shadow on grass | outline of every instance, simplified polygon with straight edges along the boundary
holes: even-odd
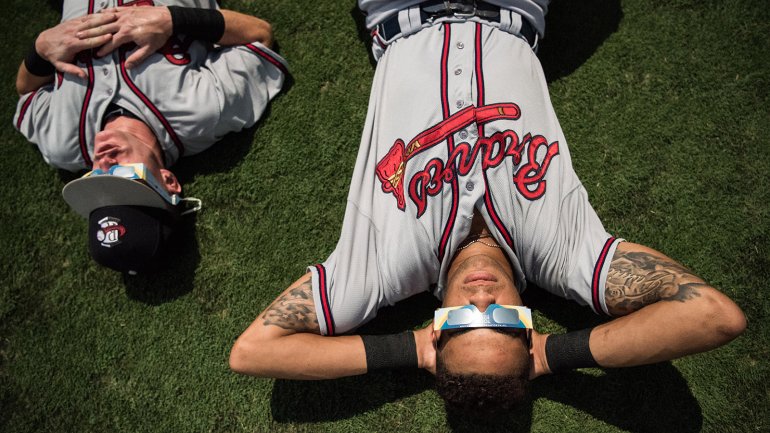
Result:
[[[334,380],[318,381],[304,381],[276,380],[273,387],[271,402],[272,417],[278,422],[318,422],[333,421],[352,418],[375,409],[383,405],[421,392],[432,387],[434,379],[428,372],[414,370],[392,370]]]
[[[603,370],[597,375],[598,370],[576,371],[537,379],[533,384],[531,401],[508,415],[497,419],[482,421],[470,419],[464,415],[447,411],[447,423],[454,432],[527,432],[531,430],[534,401],[541,398],[561,403],[581,411],[592,417],[627,431],[640,433],[664,431],[691,432],[700,431],[703,421],[701,409],[681,374],[668,362],[643,367]],[[275,380],[271,403],[273,418],[279,422],[320,422],[347,419],[376,409],[386,403],[398,400],[434,388],[434,379],[429,373],[412,370],[394,370],[335,380],[319,381]],[[439,303],[430,293],[423,293],[380,311],[377,318],[356,332],[366,334],[393,333],[422,326],[429,321]],[[558,298],[534,286],[525,292],[524,303],[571,331],[598,325],[603,319],[573,302]]]
[[[201,153],[180,158],[172,169],[183,186],[192,181],[198,175],[227,172],[239,164],[248,153],[254,143],[256,131],[270,114],[270,105],[268,105],[260,120],[254,125],[241,131],[227,134],[223,138]],[[205,206],[205,198],[203,198]]]
[[[604,375],[596,376],[576,371],[556,376],[548,376],[538,380],[533,393],[533,398],[544,398],[571,406],[597,419],[629,432],[676,432],[685,433],[701,431],[703,420],[701,408],[678,370],[669,363],[661,363],[653,365],[631,368],[603,370]]]
[[[538,55],[546,77],[549,83],[570,74],[587,61],[596,50],[612,33],[616,32],[623,15],[619,0],[585,0],[578,2],[566,0],[557,0],[550,3],[546,19],[546,36],[539,45]],[[353,6],[349,12],[356,25],[358,38],[368,54],[371,66],[376,68],[376,62],[371,51],[372,38],[365,24],[365,18],[357,6]]]
[[[631,432],[658,432],[663,431],[696,432],[701,430],[703,419],[700,406],[690,390],[686,381],[670,362],[640,367],[602,370],[598,376],[577,371],[539,378],[533,384],[533,399],[544,398],[571,406],[597,419]],[[593,327],[605,322],[608,318],[596,315],[587,308],[553,295],[531,284],[523,296],[524,303],[547,318],[563,326],[567,332]]]
[[[465,414],[447,409],[447,423],[453,432],[462,433],[474,433],[478,432],[491,433],[507,433],[530,432],[531,428],[533,407],[531,399],[528,403],[507,414],[489,419],[470,418]]]
[[[623,15],[620,0],[585,0],[578,2],[566,0],[555,0],[550,4],[546,18],[546,36],[540,44],[538,55],[548,83],[569,75],[588,60],[610,35],[616,32]]]
[[[313,422],[337,420],[350,418],[379,407],[386,403],[394,401],[416,394],[433,387],[434,380],[432,375],[421,370],[406,369],[376,372],[365,375],[325,381],[305,381],[275,380],[271,400],[272,417],[279,422]],[[400,302],[393,306],[381,309],[375,319],[358,329],[355,333],[366,334],[380,334],[395,333],[421,326],[432,318],[432,313],[439,304],[435,297],[426,292]]]
[[[693,433],[701,431],[703,420],[701,409],[681,375],[669,362],[643,367],[604,370],[597,376],[577,371],[539,378],[533,383],[531,400],[528,404],[501,418],[481,421],[470,419],[464,415],[447,412],[447,421],[453,432],[530,432],[533,412],[533,402],[541,398],[561,403],[579,410],[596,419],[632,433],[663,432]]]
[[[131,275],[123,274],[123,280],[127,296],[131,299],[151,305],[158,305],[172,301],[192,291],[194,282],[195,272],[200,261],[200,257],[197,239],[195,232],[195,214],[183,216],[179,229],[171,243],[167,257],[159,270],[148,274]]]

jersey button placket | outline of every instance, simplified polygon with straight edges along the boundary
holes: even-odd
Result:
[[[449,94],[454,102],[454,111],[458,111],[466,107],[472,103],[472,94],[471,81],[467,73],[472,72],[473,58],[473,50],[466,49],[465,39],[473,34],[469,29],[473,29],[473,26],[459,24],[452,26],[452,39],[449,62],[447,65],[447,75],[449,75]]]

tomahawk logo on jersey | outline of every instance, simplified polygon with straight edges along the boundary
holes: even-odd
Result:
[[[409,197],[417,207],[417,218],[421,217],[426,209],[428,196],[436,196],[454,176],[465,176],[470,172],[477,159],[481,158],[483,171],[499,166],[508,157],[517,168],[511,180],[519,193],[529,200],[537,200],[545,193],[546,185],[545,175],[553,157],[559,154],[559,141],[549,142],[544,136],[527,133],[521,139],[515,131],[509,129],[496,132],[488,137],[481,137],[472,145],[467,142],[458,142],[447,159],[431,158],[423,168],[414,173],[408,183]],[[518,120],[522,114],[519,106],[513,103],[502,103],[478,107],[472,106],[464,108],[438,124],[420,133],[405,146],[403,140],[398,139],[376,166],[376,174],[382,185],[383,192],[393,194],[396,198],[398,207],[402,212],[405,208],[404,181],[407,160],[432,147],[473,123],[480,125],[497,120],[507,119]],[[522,164],[526,153],[526,163]],[[539,150],[545,148],[544,153]]]

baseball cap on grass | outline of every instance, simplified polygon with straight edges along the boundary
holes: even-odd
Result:
[[[198,207],[181,212],[181,201],[198,199],[181,199],[176,195],[170,195],[141,164],[114,165],[107,171],[95,170],[65,185],[62,193],[65,200],[75,212],[88,219],[89,251],[96,262],[121,272],[135,273],[152,271],[161,263],[168,243],[174,232],[181,215],[200,209],[199,200]]]
[[[163,209],[149,207],[120,205],[101,207],[91,212],[88,224],[89,251],[93,259],[99,264],[120,272],[132,274],[150,272],[157,269],[163,264],[170,241],[176,230],[177,216]]]

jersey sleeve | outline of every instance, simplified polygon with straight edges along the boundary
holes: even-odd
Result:
[[[222,48],[211,53],[205,65],[208,69],[215,84],[220,110],[220,118],[213,130],[217,140],[229,132],[239,131],[254,125],[264,112],[269,102],[280,92],[288,71],[286,61],[279,55],[258,42],[249,44]]]
[[[605,299],[607,274],[617,245],[623,240],[614,237],[606,231],[597,214],[589,202],[587,193],[581,185],[562,198],[558,211],[548,229],[531,221],[527,227],[535,227],[531,236],[540,238],[529,242],[533,247],[527,250],[526,267],[527,278],[534,282],[539,286],[557,295],[591,308],[598,314],[608,314]]]
[[[365,323],[375,317],[378,309],[384,300],[384,295],[389,289],[377,256],[378,233],[374,226],[349,203],[347,207],[341,235],[335,250],[323,263],[308,267],[312,277],[313,295],[321,334],[331,336],[345,333]]]
[[[69,116],[67,107],[54,106],[54,85],[50,84],[21,96],[18,102],[13,120],[14,127],[31,143],[37,146],[45,162],[54,167],[74,172],[86,168],[77,143],[77,137],[73,136],[75,127],[66,127],[72,120]]]

